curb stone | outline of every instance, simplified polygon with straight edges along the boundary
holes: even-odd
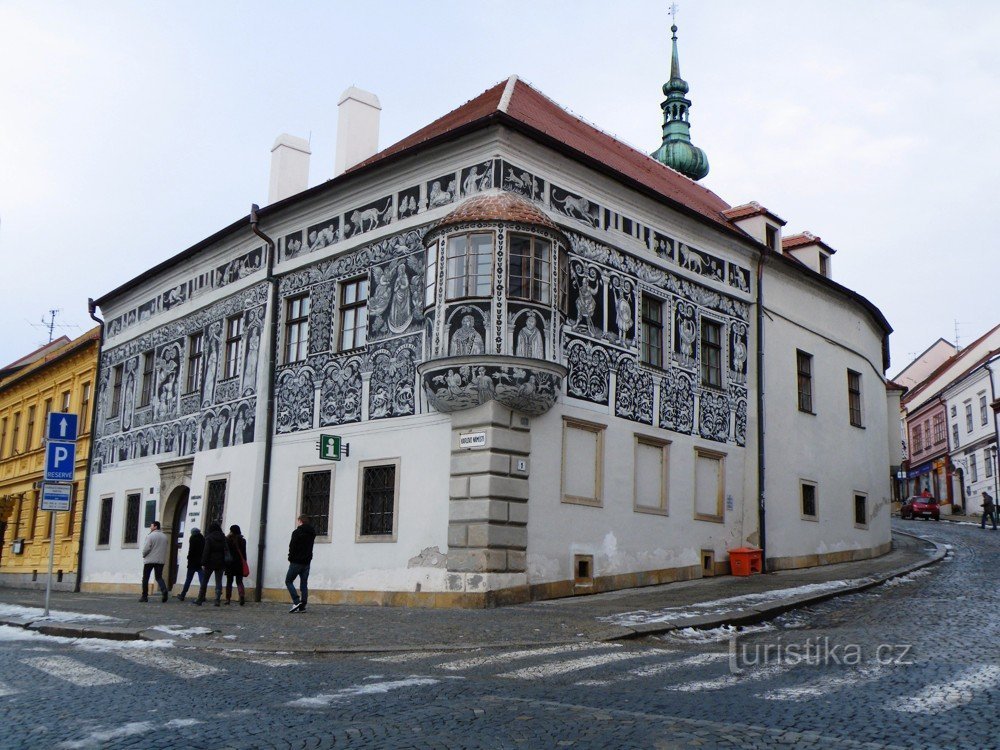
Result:
[[[826,601],[838,597],[861,592],[939,562],[949,553],[945,546],[925,537],[908,532],[893,529],[892,533],[914,538],[933,546],[935,552],[927,558],[880,575],[861,579],[856,584],[835,589],[789,597],[773,602],[696,617],[667,619],[662,622],[612,627],[592,635],[585,640],[600,642],[628,640],[666,633],[686,628],[710,629],[727,625],[738,626],[764,622],[792,610]],[[320,646],[296,647],[280,644],[217,642],[195,644],[185,641],[186,646],[215,651],[244,651],[250,653],[272,653],[330,655],[387,654],[418,651],[457,652],[513,647],[529,648],[561,645],[581,642],[578,636],[545,640],[531,641],[504,640],[478,643],[329,647]],[[149,629],[135,630],[108,627],[98,628],[57,624],[21,617],[0,617],[0,624],[33,630],[49,635],[73,638],[150,641],[174,639],[169,633]]]

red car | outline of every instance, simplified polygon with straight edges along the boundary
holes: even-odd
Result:
[[[912,496],[907,499],[900,509],[900,517],[904,519],[914,519],[919,517],[932,518],[936,521],[940,521],[940,510],[938,502],[935,498],[926,496]]]

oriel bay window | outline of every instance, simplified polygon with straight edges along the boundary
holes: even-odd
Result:
[[[510,234],[508,252],[508,297],[523,299],[549,305],[551,297],[551,242],[528,235]]]
[[[425,306],[429,306],[434,304],[436,298],[438,265],[439,248],[437,240],[426,250],[425,277]]]
[[[289,363],[305,360],[308,350],[310,298],[308,294],[295,297],[287,301],[285,333],[285,353],[284,362]]]
[[[488,297],[491,292],[491,285],[493,273],[493,255],[494,237],[492,233],[471,233],[449,237],[447,241],[446,260],[446,296],[448,300],[472,296]]]

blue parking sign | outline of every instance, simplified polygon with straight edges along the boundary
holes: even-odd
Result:
[[[78,419],[78,415],[70,413],[56,413],[54,412],[49,414],[46,428],[46,438],[51,441],[75,442],[77,438]]]
[[[75,443],[69,442],[50,442],[46,443],[46,456],[44,474],[44,481],[73,481],[75,462]]]

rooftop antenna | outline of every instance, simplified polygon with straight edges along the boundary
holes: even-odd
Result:
[[[960,324],[958,320],[954,318],[953,322],[954,324],[955,340],[955,344],[956,350],[961,351],[962,347],[960,340],[959,326]]]
[[[80,328],[76,325],[66,324],[57,324],[55,321],[57,315],[62,309],[50,309],[48,312],[48,320],[44,315],[41,319],[41,322],[36,324],[30,324],[34,327],[47,329],[48,333],[48,339],[47,344],[53,341],[54,330],[57,328],[63,329]]]

